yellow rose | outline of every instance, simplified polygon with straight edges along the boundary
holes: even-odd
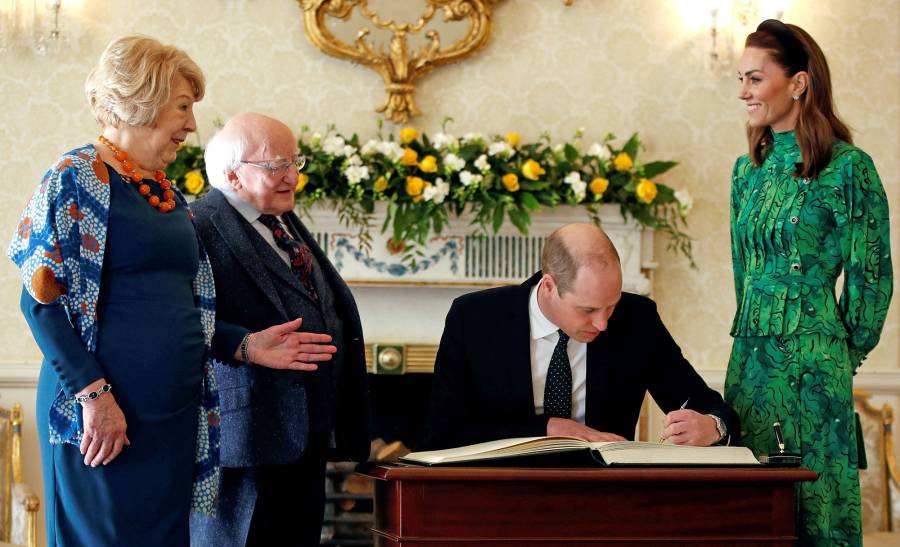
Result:
[[[407,176],[406,181],[406,193],[410,196],[414,197],[419,196],[422,194],[424,188],[425,182],[422,178],[414,176]]]
[[[193,170],[185,173],[185,189],[191,194],[197,195],[203,188],[205,184],[205,179],[199,170]]]
[[[528,159],[522,167],[522,175],[531,180],[537,180],[541,175],[545,174],[545,170],[533,159]]]
[[[419,163],[419,169],[426,173],[432,173],[436,172],[438,168],[436,158],[431,155],[426,155]]]
[[[381,176],[375,181],[373,186],[375,191],[380,192],[384,192],[388,186],[388,182],[384,176]]]
[[[617,171],[623,172],[628,170],[633,167],[633,162],[627,153],[621,152],[613,159],[614,166]]]
[[[416,129],[409,127],[405,127],[400,130],[400,140],[402,144],[407,144],[413,141],[419,137],[419,133]]]
[[[418,161],[418,156],[416,151],[410,148],[403,148],[403,155],[399,161],[402,165],[411,166],[417,165]]]
[[[506,189],[510,192],[514,192],[518,191],[520,187],[518,177],[515,173],[508,173],[501,178],[502,183]]]
[[[609,185],[609,182],[606,178],[598,177],[592,180],[589,186],[592,193],[598,195],[602,195],[607,189]]]
[[[308,175],[304,173],[299,173],[298,177],[298,181],[295,188],[295,192],[301,192],[309,181]]]
[[[424,182],[422,193],[413,197],[412,198],[412,202],[415,203],[421,202],[424,198],[424,190],[432,186],[432,183],[425,181],[427,182]]]
[[[655,183],[645,178],[641,178],[635,190],[638,199],[648,204],[654,200],[658,193],[658,191]]]
[[[520,135],[516,132],[510,132],[505,135],[505,139],[508,145],[513,148],[517,147],[520,142]]]

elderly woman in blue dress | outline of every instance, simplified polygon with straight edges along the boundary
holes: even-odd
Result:
[[[38,385],[37,414],[45,483],[48,545],[176,546],[189,544],[189,510],[214,512],[218,481],[218,401],[212,367],[213,358],[245,361],[276,368],[312,370],[334,350],[327,335],[295,332],[299,319],[256,333],[215,321],[215,296],[211,269],[194,230],[189,208],[164,171],[189,133],[196,129],[192,106],[205,95],[202,70],[182,51],[147,37],[129,36],[111,42],[86,80],[86,95],[101,132],[96,141],[67,152],[47,171],[23,213],[7,253],[23,274],[22,311],[44,356]]]

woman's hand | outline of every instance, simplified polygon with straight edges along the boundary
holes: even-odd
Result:
[[[251,333],[247,348],[247,352],[251,362],[268,368],[307,371],[313,371],[317,369],[316,362],[329,361],[337,350],[335,346],[330,344],[331,336],[326,334],[303,332],[296,332],[302,323],[302,317],[292,321],[271,327],[262,331]]]
[[[112,393],[108,392],[94,399],[82,403],[82,407],[84,426],[84,432],[79,452],[84,456],[84,464],[93,467],[101,464],[106,465],[119,455],[125,446],[130,444],[126,434],[126,420]],[[80,390],[76,395],[82,395],[98,389],[107,383],[105,379],[100,379]]]

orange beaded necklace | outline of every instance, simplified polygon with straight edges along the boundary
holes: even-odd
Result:
[[[134,163],[128,159],[128,154],[124,151],[119,149],[105,137],[101,135],[98,139],[111,150],[125,173],[124,177],[137,186],[140,194],[146,198],[149,204],[161,213],[167,213],[175,208],[174,192],[171,188],[172,183],[167,177],[163,170],[155,170],[154,179],[158,181],[160,186],[163,190],[162,197],[153,194],[149,185],[143,182],[143,175],[137,171]]]

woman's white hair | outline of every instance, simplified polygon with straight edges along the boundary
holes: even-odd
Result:
[[[101,56],[96,67],[91,70],[85,82],[85,90],[92,113],[102,127],[119,127],[123,124],[135,126],[151,126],[156,122],[161,108],[170,99],[176,76],[182,76],[190,83],[196,101],[201,100],[205,92],[205,80],[202,72],[196,63],[183,51],[173,46],[164,45],[155,39],[140,35],[130,35],[111,41]]]

